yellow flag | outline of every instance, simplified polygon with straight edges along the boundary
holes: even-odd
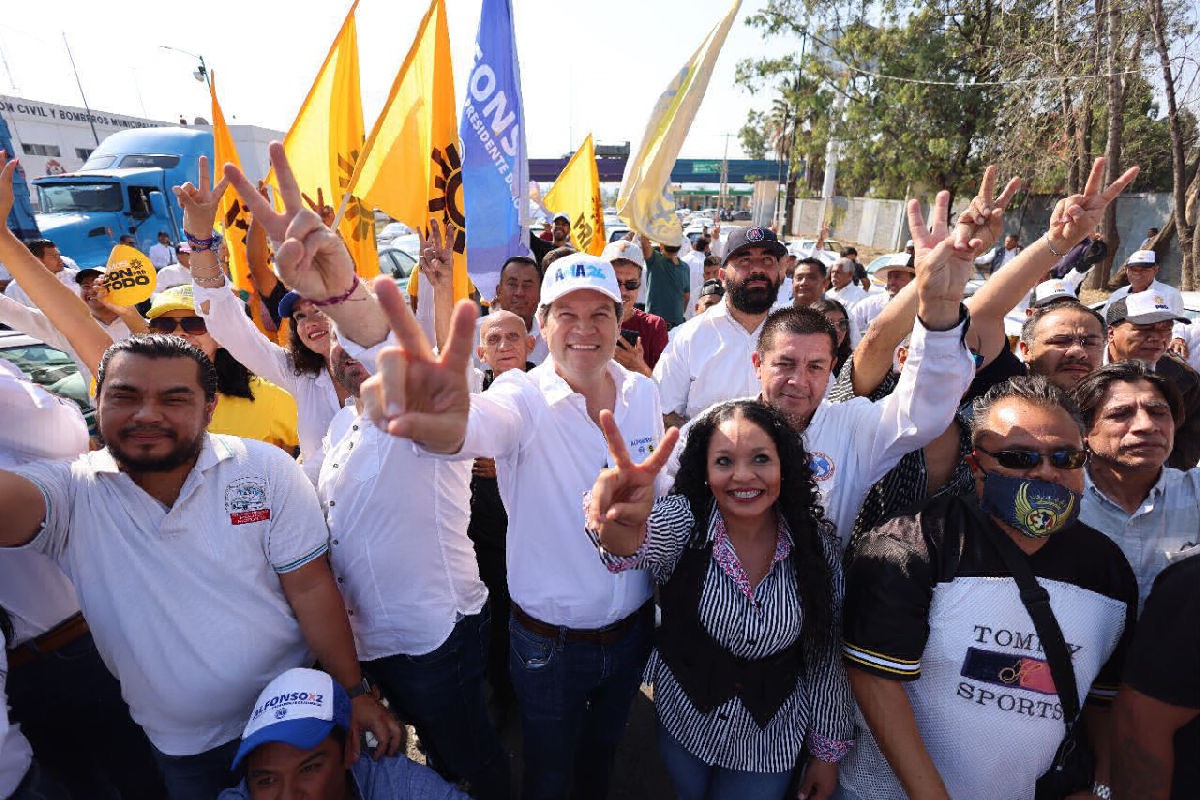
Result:
[[[682,229],[674,211],[675,204],[669,188],[670,174],[706,90],[717,57],[739,9],[741,0],[735,0],[725,17],[713,28],[689,61],[672,80],[653,109],[637,153],[628,161],[617,201],[618,215],[636,232],[658,242],[669,245],[679,245],[682,240]]]
[[[544,204],[553,213],[564,212],[571,218],[571,242],[576,249],[596,256],[600,255],[606,243],[599,180],[592,136],[590,132],[581,146],[573,155],[545,196]]]
[[[449,223],[457,230],[452,244],[454,252],[453,284],[455,300],[467,297],[466,240],[462,177],[448,30],[443,0],[433,0],[417,31],[416,38],[395,79],[387,101],[365,145],[353,179],[344,191],[353,191],[370,204],[416,230],[429,231],[430,220],[437,220],[444,231]]]
[[[349,12],[304,102],[284,140],[285,150],[302,192],[316,202],[319,188],[325,201],[336,209],[349,184],[364,141],[364,126],[361,99],[359,62],[355,16],[357,0]],[[350,197],[338,229],[354,260],[360,277],[370,278],[379,275],[372,208],[359,197]]]

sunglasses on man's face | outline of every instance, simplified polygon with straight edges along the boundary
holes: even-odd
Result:
[[[172,334],[178,329],[185,333],[195,335],[207,333],[206,321],[200,317],[193,316],[180,318],[160,317],[148,321],[148,327],[155,333]]]
[[[1032,450],[1018,449],[991,451],[977,445],[974,449],[993,457],[1003,468],[1026,471],[1034,469],[1046,458],[1053,468],[1073,470],[1082,468],[1088,461],[1089,454],[1087,450],[1066,449],[1056,450],[1049,453],[1042,453]]]
[[[618,284],[627,291],[637,291],[641,286],[640,280],[632,279],[630,280],[618,281]]]

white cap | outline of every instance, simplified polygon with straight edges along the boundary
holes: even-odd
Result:
[[[607,243],[601,254],[600,258],[611,263],[619,259],[636,263],[640,268],[645,269],[646,265],[641,246],[633,241],[621,239]]]
[[[573,291],[588,289],[598,291],[617,302],[622,302],[614,269],[610,262],[602,258],[581,253],[576,253],[556,260],[547,268],[543,281],[540,298],[541,304],[548,305],[557,299]]]
[[[1109,310],[1110,324],[1121,321],[1137,324],[1151,324],[1167,320],[1185,322],[1189,321],[1174,301],[1174,296],[1169,299],[1160,294],[1149,291],[1127,294],[1124,298],[1113,303]]]
[[[885,274],[891,271],[898,270],[903,270],[915,274],[915,268],[911,263],[914,257],[906,253],[901,252],[888,255],[885,260],[874,270],[875,274]]]
[[[1152,265],[1156,264],[1156,255],[1154,250],[1138,250],[1131,254],[1125,265],[1128,266]]]
[[[350,731],[351,703],[344,689],[335,683],[329,674],[316,670],[303,668],[293,668],[283,673],[270,682],[258,697],[250,717],[244,729],[241,743],[232,766],[236,768],[249,753],[261,745],[272,742],[284,742],[300,749],[311,749],[319,745],[335,727]]]
[[[1060,299],[1078,300],[1077,295],[1062,279],[1050,279],[1039,284],[1034,290],[1031,306],[1039,307]]]

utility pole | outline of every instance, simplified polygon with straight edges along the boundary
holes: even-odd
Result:
[[[94,125],[92,113],[85,95],[65,32],[63,31],[62,36],[72,67],[73,72],[78,86],[91,130],[96,145],[99,146],[100,142]]]
[[[727,194],[728,186],[728,149],[731,133],[727,132],[724,134],[725,140],[724,152],[720,174],[720,183],[718,209],[718,222],[720,215],[726,211]]]

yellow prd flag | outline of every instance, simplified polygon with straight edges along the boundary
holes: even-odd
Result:
[[[246,246],[250,216],[234,191],[226,191],[218,209],[218,224],[221,225],[229,257],[229,267],[234,287],[240,292],[255,297],[255,290],[250,278],[249,263]],[[240,159],[217,98],[215,87],[216,78],[214,72],[210,72],[209,77],[214,148],[214,170],[218,180],[224,163],[231,163],[241,168]],[[270,313],[264,314],[263,304],[256,300],[249,303],[252,318],[259,330],[273,340],[277,331]]]
[[[469,292],[466,265],[466,238],[461,164],[448,31],[443,0],[433,0],[417,31],[416,38],[395,79],[387,101],[365,145],[353,178],[343,191],[355,192],[369,204],[416,230],[430,231],[429,221],[436,219],[444,232],[449,223],[458,231],[451,244],[454,251],[453,285],[455,300],[465,298]]]
[[[617,201],[618,215],[636,232],[654,241],[669,245],[681,245],[682,230],[674,209],[675,205],[669,189],[670,174],[705,92],[717,57],[739,9],[741,0],[735,0],[725,17],[713,28],[689,61],[672,80],[653,109],[637,153],[627,163]]]
[[[599,180],[592,136],[590,132],[581,146],[573,155],[545,196],[544,203],[552,213],[564,212],[571,218],[571,240],[576,249],[599,257],[606,243]]]
[[[301,191],[315,200],[319,188],[327,201],[335,206],[347,191],[364,139],[364,125],[361,99],[359,62],[355,16],[357,0],[349,12],[304,102],[284,140],[285,150]],[[359,197],[350,197],[338,228],[354,260],[360,277],[371,278],[380,274],[376,248],[373,210]]]

